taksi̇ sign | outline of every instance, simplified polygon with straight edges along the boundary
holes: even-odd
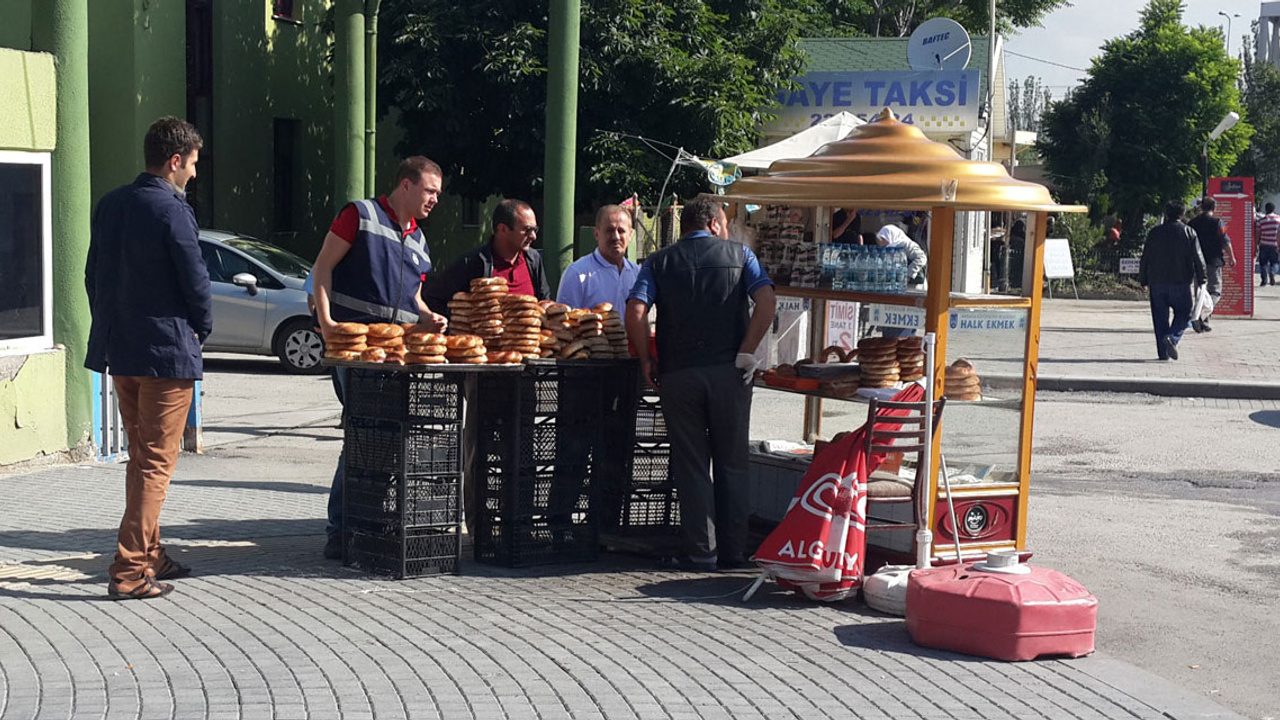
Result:
[[[869,122],[885,107],[892,110],[902,122],[915,125],[927,133],[966,133],[977,129],[980,95],[980,77],[978,69],[948,71],[892,71],[814,72],[794,78],[799,87],[793,90],[782,90],[777,95],[778,107],[773,109],[778,116],[764,127],[766,134],[793,134],[815,125],[839,112],[849,112]]]

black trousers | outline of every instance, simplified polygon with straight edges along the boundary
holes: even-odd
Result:
[[[680,499],[682,535],[687,555],[698,561],[735,557],[745,553],[749,510],[748,465],[749,424],[752,393],[750,386],[743,386],[741,370],[730,364],[680,369],[660,375],[660,394],[671,447],[672,476]]]

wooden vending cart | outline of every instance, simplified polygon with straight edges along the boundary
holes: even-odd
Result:
[[[828,243],[832,209],[930,212],[926,290],[881,294],[779,283],[778,296],[809,299],[811,353],[825,346],[827,301],[867,303],[871,319],[888,314],[923,320],[918,328],[936,337],[933,367],[934,397],[944,397],[945,367],[961,357],[971,362],[982,379],[982,401],[949,402],[934,439],[926,475],[927,525],[934,533],[933,557],[954,557],[957,534],[967,556],[994,549],[1025,548],[1046,230],[1049,212],[1085,212],[1083,207],[1058,205],[1042,185],[1013,180],[1001,164],[963,159],[950,145],[928,140],[920,130],[897,120],[887,109],[874,121],[858,128],[845,140],[830,143],[808,158],[775,161],[766,174],[739,180],[721,197],[738,213],[748,204],[803,209],[807,230],[798,242]],[[977,225],[982,211],[1028,212],[1022,295],[965,294],[951,291],[957,280],[981,278],[981,268],[962,261],[967,236],[956,237],[957,223]],[[805,413],[805,439],[812,442],[820,433],[823,399],[808,392]],[[939,486],[939,459],[946,459],[958,523],[951,519],[945,494]],[[901,539],[887,549],[889,556],[911,561],[912,533],[881,533]],[[795,273],[808,286],[817,273]]]

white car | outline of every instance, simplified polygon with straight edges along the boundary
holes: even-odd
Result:
[[[198,232],[201,249],[210,276],[213,300],[213,331],[203,346],[206,351],[278,356],[289,371],[305,374],[317,374],[324,371],[321,361],[324,350],[323,339],[315,329],[303,284],[312,267],[310,262],[277,246],[248,236],[203,228]]]

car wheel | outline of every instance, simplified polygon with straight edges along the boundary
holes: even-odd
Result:
[[[327,369],[320,364],[324,351],[324,343],[322,337],[313,327],[310,319],[295,319],[287,323],[278,331],[275,352],[287,369],[291,372],[299,374],[319,374]]]

